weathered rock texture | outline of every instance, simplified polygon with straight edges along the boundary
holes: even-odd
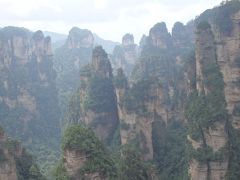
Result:
[[[153,46],[160,48],[169,48],[172,44],[171,36],[167,29],[166,24],[163,22],[159,23],[158,23],[152,28],[151,29],[149,35],[150,41]]]
[[[39,31],[32,33],[25,29],[14,27],[7,27],[0,30],[0,75],[1,73],[0,83],[1,95],[0,93],[1,117],[0,123],[6,130],[8,134],[21,140],[23,144],[33,149],[34,153],[39,153],[38,148],[39,144],[46,146],[50,146],[48,143],[56,147],[57,141],[60,135],[58,103],[57,98],[57,93],[55,83],[55,72],[52,66],[52,58],[51,41],[50,37],[44,37],[43,33]],[[53,139],[55,144],[51,144]]]
[[[102,176],[98,173],[97,172],[93,173],[85,173],[84,175],[80,175],[79,170],[80,172],[80,170],[88,160],[88,156],[84,153],[78,150],[66,150],[64,153],[63,157],[65,161],[64,164],[64,166],[66,169],[68,176],[75,180],[82,180],[86,179],[91,180],[105,180],[106,178]]]
[[[111,65],[107,55],[105,51],[99,46],[93,50],[92,62],[80,71],[80,75],[81,83],[79,91],[77,91],[79,98],[80,106],[77,110],[80,114],[78,119],[70,118],[68,119],[74,123],[80,122],[85,124],[90,127],[92,127],[97,137],[105,142],[111,140],[113,134],[117,127],[118,123],[118,117],[116,96],[115,91],[113,85],[112,78],[113,78]]]
[[[178,65],[180,70],[182,67],[182,61],[178,52],[174,55],[175,50],[173,48],[171,35],[167,31],[165,23],[157,23],[150,31],[148,36],[143,38],[141,46],[141,55],[133,71],[131,79],[134,83],[129,85],[126,82],[126,78],[120,70],[116,77],[117,84],[115,84],[118,103],[118,110],[120,122],[120,127],[121,143],[124,144],[135,142],[137,142],[145,160],[150,160],[154,157],[153,140],[154,132],[152,131],[154,123],[159,122],[165,126],[173,119],[176,120],[183,121],[183,106],[180,102],[179,94],[185,91],[184,83],[180,82],[183,77],[183,72],[180,77],[180,72],[176,71]],[[179,83],[175,81],[180,80]],[[119,83],[120,80],[123,84]],[[182,51],[185,52],[184,48]]]
[[[58,73],[57,75],[56,82],[57,88],[59,92],[59,100],[62,113],[63,116],[67,109],[67,102],[69,102],[68,96],[69,97],[76,91],[79,86],[79,72],[80,68],[84,66],[89,63],[90,63],[92,55],[92,51],[94,43],[94,40],[92,32],[88,30],[75,27],[73,27],[69,32],[68,38],[64,44],[60,47],[55,50],[54,61],[54,66]]]
[[[240,104],[240,89],[239,85],[240,79],[240,69],[239,65],[240,61],[240,50],[239,52],[240,42],[239,36],[240,28],[239,24],[240,22],[240,12],[234,14],[231,18],[233,26],[229,36],[227,36],[220,32],[216,29],[214,29],[214,33],[216,41],[216,52],[218,63],[222,72],[225,85],[225,96],[227,104],[227,107],[229,114],[233,116],[232,119],[232,124],[235,129],[240,129],[240,118],[236,113],[235,115],[234,111],[237,112]]]
[[[32,158],[21,145],[19,142],[5,136],[5,135],[1,127],[0,130],[0,179],[3,180],[16,180],[21,179],[32,178],[33,176],[31,175],[30,168],[33,166],[38,167],[33,164]],[[36,174],[39,173],[39,174],[38,178],[42,178],[42,175],[38,172],[36,170]],[[28,161],[26,165],[26,160]]]
[[[16,163],[14,157],[15,156],[11,154],[13,153],[8,152],[10,151],[4,147],[4,145],[6,142],[6,137],[2,137],[0,141],[1,147],[0,145],[1,157],[5,158],[0,162],[0,179],[5,180],[16,180],[18,179],[17,174]],[[22,151],[20,150],[19,150],[20,152]]]
[[[211,84],[207,84],[207,75],[204,70],[212,64],[216,64],[219,66],[223,76],[224,86],[224,95],[227,105],[228,114],[232,117],[230,120],[232,125],[235,129],[239,128],[238,124],[239,118],[234,113],[234,108],[238,106],[239,100],[239,87],[238,82],[240,77],[239,68],[236,64],[239,56],[239,21],[239,13],[236,13],[231,17],[230,21],[232,21],[233,27],[230,34],[223,34],[216,25],[212,21],[212,30],[210,26],[203,29],[198,30],[196,34],[196,59],[197,91],[201,94],[208,94],[214,91],[216,91]],[[191,160],[189,171],[192,179],[225,179],[228,171],[228,159],[229,155],[226,153],[221,161],[209,161],[206,163],[201,163],[196,160]],[[229,141],[229,137],[227,132],[229,127],[226,121],[218,121],[214,123],[214,128],[205,129],[203,133],[204,139],[199,141],[190,140],[194,149],[204,146],[204,144],[211,148],[214,153],[228,146]]]

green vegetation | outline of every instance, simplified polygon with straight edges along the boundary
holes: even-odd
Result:
[[[226,109],[226,105],[224,93],[224,85],[223,78],[217,63],[212,63],[206,62],[202,67],[203,75],[203,79],[201,79],[203,82],[205,92],[200,93],[196,91],[189,96],[185,111],[186,118],[188,119],[188,133],[192,139],[198,141],[203,142],[201,147],[197,149],[193,149],[189,144],[188,150],[189,158],[193,158],[199,161],[199,162],[207,164],[215,161],[220,162],[226,158],[228,154],[228,149],[227,145],[218,151],[217,152],[213,152],[212,148],[207,144],[205,134],[209,128],[215,128],[216,122],[219,122],[225,124],[228,122],[228,115]]]
[[[150,177],[151,167],[152,169],[150,162],[149,164],[143,161],[141,155],[141,154],[134,145],[125,145],[122,149],[122,158],[120,164],[120,169],[119,180],[147,180],[151,179]]]
[[[128,90],[124,98],[123,103],[123,104],[128,111],[138,113],[136,114],[147,116],[148,114],[147,110],[145,106],[146,101],[150,100],[154,97],[150,97],[149,92],[150,87],[153,82],[154,81],[148,80],[143,80],[133,84],[132,88]]]
[[[46,180],[42,174],[41,174],[40,170],[36,164],[35,160],[32,155],[27,152],[21,145],[19,141],[9,138],[5,137],[4,139],[1,139],[0,146],[0,165],[6,163],[15,163],[11,160],[14,159],[16,164],[16,170],[17,176],[19,180]],[[4,134],[4,130],[0,126],[0,133],[2,137]]]
[[[240,10],[240,4],[239,0],[229,0],[231,1],[226,1],[221,4],[221,5],[210,10],[207,10],[203,13],[196,19],[197,24],[202,21],[213,21],[214,24],[219,28],[220,32],[224,33],[226,35],[230,35],[231,32],[233,28],[233,25],[230,17]]]
[[[149,161],[149,163],[142,160],[141,153],[137,149],[136,143],[125,145],[122,147],[119,146],[119,143],[115,144],[116,146],[110,153],[103,145],[95,136],[92,130],[84,126],[80,125],[73,125],[75,126],[70,126],[65,130],[64,135],[62,141],[62,148],[64,152],[64,150],[75,151],[81,153],[86,156],[87,160],[79,171],[79,176],[84,178],[84,174],[99,173],[103,177],[114,180],[150,180],[152,175],[157,174],[155,169]],[[64,157],[57,165],[54,170],[54,176],[56,180],[69,180],[70,178],[67,174],[66,169],[64,165]]]
[[[124,74],[122,69],[121,68],[117,70],[117,76],[114,77],[114,84],[115,88],[124,88],[122,89],[127,88],[127,84],[128,84],[127,78]]]
[[[72,96],[69,103],[68,108],[68,109],[65,116],[64,123],[78,123],[79,119],[80,121],[81,114],[80,99],[80,95],[79,91],[76,91]]]
[[[103,78],[97,75],[90,78],[89,86],[87,88],[87,96],[85,100],[84,101],[84,106],[86,110],[91,110],[97,113],[104,112],[112,112],[116,110],[114,105],[115,103],[116,98],[115,96],[113,84],[110,78]]]
[[[186,143],[187,144],[186,136],[187,132],[185,127],[179,122],[173,121],[167,126],[161,121],[154,121],[152,127],[153,127],[152,134],[153,142],[154,160],[156,164],[159,171],[159,175],[160,179],[183,180],[189,179],[188,174],[188,162],[189,160]]]
[[[207,146],[204,146],[195,150],[193,148],[189,147],[189,149],[190,157],[195,159],[199,161],[201,163],[205,163],[211,161],[216,161],[220,162],[225,159],[228,155],[228,151],[227,147],[224,147],[217,151],[218,152],[213,152],[212,148],[206,145]]]
[[[24,150],[21,156],[20,157],[16,156],[15,158],[16,162],[17,170],[18,179],[21,180],[46,180],[40,172],[39,168],[38,167],[35,163],[33,157]]]
[[[210,127],[214,127],[214,123],[218,121],[222,121],[223,122],[227,121],[228,117],[226,109],[226,104],[224,94],[224,83],[219,68],[216,64],[209,64],[203,69],[204,75],[204,81],[203,79],[204,84],[208,89],[209,93],[205,95],[203,94],[199,94],[196,92],[192,94],[189,98],[186,108],[186,116],[189,121],[189,132],[192,138],[197,140],[202,137],[202,131]]]
[[[55,180],[70,180],[69,175],[68,177],[66,169],[64,165],[64,161],[62,158],[54,168],[53,171],[53,175]]]
[[[82,48],[69,49],[67,45],[68,44],[66,44],[61,47],[56,49],[53,61],[53,65],[54,67],[57,71],[56,84],[58,91],[59,102],[61,110],[61,118],[63,119],[68,107],[69,97],[76,91],[80,84],[79,75],[84,76],[89,75],[89,70],[90,70],[89,66],[83,67],[86,65],[90,62],[92,55],[92,48],[88,48],[80,47]],[[81,39],[82,35],[79,35],[77,29],[73,30],[75,35],[80,36],[79,38]]]
[[[207,30],[207,29],[211,29],[211,28],[210,24],[206,21],[202,21],[197,25],[197,29],[200,31]]]
[[[240,135],[240,131],[232,127],[232,126],[229,122],[228,124],[229,142],[229,166],[226,179],[229,180],[238,180],[240,177],[240,173],[239,171],[240,165],[239,161],[240,163],[240,138],[239,140]]]
[[[65,150],[70,150],[79,151],[86,155],[87,156],[87,160],[86,162],[80,170],[79,174],[92,173],[96,172],[102,175],[107,177],[114,178],[116,175],[116,169],[113,162],[109,156],[108,157],[107,151],[102,144],[95,136],[93,132],[93,131],[86,127],[79,125],[75,125],[69,127],[65,130],[62,142],[62,149]]]
[[[59,148],[60,130],[59,117],[60,113],[58,103],[56,86],[55,83],[56,73],[53,68],[52,60],[52,56],[43,56],[39,63],[35,54],[29,54],[28,60],[25,65],[22,60],[12,54],[11,50],[7,50],[10,51],[3,55],[11,57],[9,64],[3,64],[0,68],[0,93],[4,100],[1,100],[0,107],[1,124],[9,135],[14,138],[18,138],[28,148],[30,152],[35,154],[39,163],[41,164],[41,170],[47,171],[50,164],[54,164],[59,154]],[[23,42],[27,49],[30,42],[32,33],[22,28],[7,27],[0,30],[0,39],[4,46],[4,40],[10,39],[14,36],[18,36],[25,38]],[[9,100],[12,107],[8,104]],[[2,41],[1,37],[4,38]]]

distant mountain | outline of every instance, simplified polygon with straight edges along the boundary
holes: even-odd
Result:
[[[56,42],[66,40],[67,36],[66,34],[62,34],[54,32],[49,31],[45,31],[43,32],[45,36],[50,36],[51,38],[53,43]]]
[[[120,43],[109,40],[105,40],[98,36],[97,34],[93,33],[94,39],[94,44],[97,45],[101,45],[108,54],[112,54],[113,50],[116,45],[120,45]]]
[[[98,34],[93,33],[94,39],[94,44],[97,45],[101,45],[105,50],[108,54],[112,54],[113,50],[116,45],[120,45],[120,43],[109,40],[105,40],[97,35]],[[55,49],[62,46],[65,42],[67,38],[67,35],[59,33],[48,31],[44,31],[44,35],[46,36],[50,36],[52,41],[53,49]]]
[[[51,37],[53,50],[55,50],[57,48],[61,47],[65,42],[67,38],[67,35],[54,32],[49,31],[45,31],[43,32],[45,36],[49,36]]]

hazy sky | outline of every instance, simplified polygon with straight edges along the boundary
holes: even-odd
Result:
[[[158,22],[165,21],[169,29],[171,28],[175,21],[180,21],[185,23],[207,9],[218,5],[223,0],[0,0],[0,27],[12,25],[15,26],[25,27],[31,30],[47,30],[67,34],[71,27],[76,26],[86,29],[89,29],[105,39],[109,39],[117,41],[121,41],[122,36],[127,32],[134,34],[137,44],[142,34],[148,34],[149,29]]]

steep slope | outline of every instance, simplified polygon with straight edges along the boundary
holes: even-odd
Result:
[[[118,108],[120,123],[120,131],[121,143],[124,144],[135,142],[140,150],[144,159],[147,160],[158,159],[160,163],[163,154],[168,145],[164,143],[166,139],[171,138],[167,134],[174,130],[178,133],[182,133],[181,123],[182,125],[184,120],[183,112],[184,106],[183,107],[184,96],[186,93],[183,70],[183,64],[182,55],[190,50],[189,44],[181,47],[178,46],[174,47],[171,36],[168,32],[165,23],[158,23],[150,30],[149,34],[141,44],[141,55],[134,69],[131,78],[134,83],[129,85],[121,69],[115,78],[115,85],[118,102]],[[179,134],[183,142],[185,137]],[[176,121],[180,125],[173,125]],[[183,149],[179,148],[182,154]],[[176,39],[179,35],[174,35]],[[159,149],[161,145],[163,149]],[[179,128],[174,129],[175,126]],[[184,147],[183,144],[179,145]]]
[[[119,68],[121,68],[125,71],[128,76],[130,75],[137,60],[138,56],[138,48],[136,44],[134,42],[134,38],[132,34],[125,34],[122,38],[122,44],[120,45],[115,46],[115,47],[112,53],[111,62],[115,70]]]
[[[238,115],[239,93],[239,68],[237,64],[239,63],[239,15],[240,5],[239,1],[228,1],[213,9],[205,11],[196,21],[198,25],[196,36],[196,85],[198,94],[190,98],[190,108],[187,109],[188,118],[190,121],[191,134],[188,138],[195,150],[192,155],[194,155],[190,164],[190,174],[192,179],[239,179],[238,167],[239,155],[239,129],[238,125],[239,121]]]
[[[33,157],[23,148],[19,142],[10,138],[6,137],[2,128],[0,128],[0,179],[3,180],[28,180],[32,179],[39,180],[45,180],[45,179],[40,172],[40,171],[34,161]]]
[[[106,150],[101,142],[97,139],[92,130],[86,127],[78,125],[68,127],[65,131],[62,142],[63,156],[56,169],[55,174],[57,180],[65,179],[68,178],[76,180],[82,180],[86,179],[91,180],[95,180],[116,179],[116,170],[114,164]]]
[[[214,44],[214,37],[209,24],[206,22],[202,22],[197,26],[196,41],[196,76],[197,81],[196,86],[197,96],[193,94],[192,100],[187,111],[187,115],[191,130],[190,136],[188,138],[193,147],[193,158],[190,164],[190,174],[192,179],[223,179],[226,175],[228,164],[228,157],[226,153],[228,143],[228,136],[226,130],[227,118],[226,105],[223,90],[224,86],[220,70],[217,64],[217,59]]]
[[[75,95],[70,103],[70,107],[79,107],[74,109],[68,109],[70,110],[67,114],[67,121],[71,123],[82,123],[90,127],[92,127],[98,138],[103,141],[107,142],[111,141],[113,135],[118,125],[118,117],[116,97],[113,84],[112,79],[113,78],[111,65],[107,55],[105,51],[100,46],[93,49],[92,62],[88,65],[81,69],[80,74],[80,78],[81,82],[79,90],[75,94]],[[76,113],[78,115],[76,118]]]
[[[57,152],[60,133],[59,118],[59,112],[55,82],[55,72],[53,69],[52,60],[53,56],[51,48],[51,41],[50,37],[44,37],[43,33],[39,31],[32,33],[25,29],[14,27],[7,27],[0,30],[0,71],[1,75],[0,82],[1,91],[0,98],[1,124],[9,135],[20,140],[37,155],[38,160],[42,161],[47,159],[52,162]],[[55,152],[52,151],[54,148]]]
[[[56,80],[57,86],[59,93],[59,99],[61,107],[62,117],[65,112],[68,102],[69,102],[69,98],[74,91],[76,90],[79,85],[79,73],[80,67],[82,67],[90,62],[92,54],[93,43],[94,43],[93,35],[90,30],[81,29],[74,26],[69,32],[68,38],[63,46],[55,50],[54,61],[54,66],[57,71],[58,75]]]

